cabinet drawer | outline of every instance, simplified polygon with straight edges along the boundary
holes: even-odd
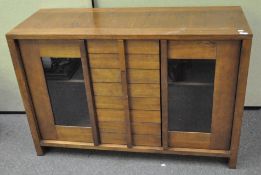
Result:
[[[129,83],[160,83],[159,70],[144,70],[132,69],[128,69],[128,71],[127,71]],[[121,82],[121,73],[119,69],[91,69],[92,78],[92,82],[96,83],[109,82],[115,83],[117,82]]]
[[[159,54],[159,41],[157,40],[127,40],[125,45],[126,51],[124,51],[128,54]]]
[[[48,40],[39,40],[39,53],[41,57],[46,57],[65,58],[80,58],[81,56],[80,50],[79,47],[79,42],[70,40],[71,41],[59,40],[52,40],[51,42]]]
[[[128,84],[129,93],[130,97],[160,97],[160,85],[158,84]],[[122,91],[122,87],[121,83],[93,83],[94,94],[97,96],[119,96],[117,97],[123,96]]]
[[[137,123],[141,122],[156,123],[160,123],[161,121],[160,111],[153,111],[135,110],[130,110],[130,113],[132,122]],[[97,109],[97,113],[98,121],[105,122],[124,122],[125,120],[125,113],[123,110],[107,109]]]
[[[102,68],[111,69],[118,69],[120,68],[119,57],[118,59],[118,54],[88,54],[91,69],[92,68],[100,68],[104,69]]]
[[[100,137],[102,145],[103,144],[116,144],[125,145],[126,143],[126,135],[124,134],[116,133],[112,133],[100,132]]]
[[[159,54],[159,41],[157,40],[127,40],[125,46],[126,51],[124,51],[128,54]],[[97,53],[119,53],[117,40],[87,40],[87,47],[88,53],[92,53],[90,54]]]
[[[156,135],[160,135],[161,133],[161,127],[159,123],[132,123],[132,133],[135,134]],[[119,133],[126,134],[126,129],[125,122],[99,122],[99,127],[101,132],[114,133]]]
[[[117,82],[121,82],[121,74],[120,69],[91,69],[91,72],[92,82],[97,83],[95,82],[100,83],[106,83],[113,82],[113,83]]]
[[[127,54],[126,57],[127,64],[129,69],[159,69],[159,54],[155,55],[151,54]]]
[[[128,77],[129,83],[160,83],[160,75],[159,70],[149,70],[133,69],[128,69]]]
[[[215,59],[216,57],[216,44],[212,42],[208,41],[169,41],[168,44],[168,58],[171,59]]]
[[[136,97],[138,98],[135,97],[131,98],[130,99],[130,109],[141,110],[160,110],[160,98]],[[124,109],[123,97],[109,97],[99,96],[95,96],[95,100],[96,106],[98,109]]]
[[[161,146],[161,136],[155,135],[133,135],[133,144],[137,146],[150,146],[157,147]]]
[[[153,146],[158,147],[156,146],[161,146],[161,137],[156,135],[133,135],[133,144],[139,146]],[[126,144],[126,136],[125,134],[111,133],[101,132],[101,143],[104,144],[118,144],[122,145]]]
[[[135,69],[159,69],[159,55],[151,55],[133,54],[128,54],[127,56],[126,54],[126,59],[128,67],[128,68]],[[90,62],[90,67],[93,68],[100,68],[114,69],[118,69],[120,68],[119,57],[118,59],[118,54],[90,54],[88,55]]]

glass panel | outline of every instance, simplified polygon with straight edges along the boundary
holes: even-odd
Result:
[[[176,131],[199,132],[211,132],[212,107],[213,99],[214,82],[215,64],[215,60],[168,60],[168,87],[169,91],[168,93],[169,97],[168,101],[169,117],[169,131]]]
[[[42,58],[43,67],[47,84],[53,112],[55,123],[56,125],[77,126],[90,126],[89,113],[88,111],[86,94],[84,81],[82,69],[81,60],[80,58]]]

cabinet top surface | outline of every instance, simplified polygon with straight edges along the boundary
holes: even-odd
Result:
[[[104,8],[91,9],[87,8],[81,9],[41,9],[16,27],[7,34],[8,37],[16,39],[89,39],[93,38],[124,39],[136,39],[140,38],[147,39],[229,39],[243,39],[252,37],[252,33],[241,7],[233,7],[182,7],[160,8]]]

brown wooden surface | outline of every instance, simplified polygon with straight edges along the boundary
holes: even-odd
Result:
[[[117,133],[101,132],[100,133],[101,143],[104,144],[114,144],[125,145],[127,144],[126,139],[126,134]]]
[[[133,141],[135,146],[145,146],[160,147],[161,145],[161,136],[157,135],[140,135],[134,134],[133,137]]]
[[[248,72],[250,56],[252,40],[243,40],[242,45],[240,59],[239,67],[239,71],[237,83],[237,87],[235,103],[235,107],[233,125],[232,135],[230,148],[231,152],[231,156],[229,162],[229,167],[232,168],[236,168],[238,151],[239,147],[242,121],[244,106],[245,97]]]
[[[97,9],[41,9],[7,34],[13,38],[34,38],[41,39],[45,38],[80,39],[94,38],[105,39],[124,39],[128,38],[137,39],[143,38],[152,39],[204,39],[208,38],[217,39],[239,39],[252,37],[252,33],[248,25],[244,15],[240,7],[172,7],[168,8],[121,8],[109,9],[111,8]],[[247,33],[241,33],[237,30],[242,30]]]
[[[134,97],[135,98],[130,98],[130,109],[141,110],[160,110],[160,98],[136,97],[138,98]],[[99,96],[95,96],[96,106],[99,109],[124,109],[124,106],[122,97],[113,97]]]
[[[121,76],[122,92],[123,103],[124,107],[125,119],[125,125],[126,137],[126,141],[128,148],[131,148],[133,144],[132,131],[131,119],[130,112],[129,95],[128,86],[127,71],[127,67],[125,53],[125,44],[124,40],[118,40],[119,59],[120,63]]]
[[[162,144],[164,149],[167,149],[168,147],[168,61],[167,54],[168,48],[167,41],[165,40],[161,40],[160,44],[161,50],[161,57],[160,55],[161,63],[161,106],[162,130]]]
[[[142,122],[149,123],[160,123],[161,121],[160,111],[152,111],[134,110],[130,110],[130,111],[132,122],[137,123],[137,122],[144,123]],[[102,122],[124,122],[125,118],[125,115],[123,110],[105,109],[97,109],[97,116],[99,121]]]
[[[211,134],[209,133],[202,133],[190,132],[186,132],[170,131],[172,132],[167,132],[169,133],[168,138],[169,139],[168,142],[170,147],[181,148],[186,148],[205,149],[209,149]]]
[[[160,83],[160,75],[159,70],[150,70],[134,69],[129,69],[128,71],[128,75],[129,83]]]
[[[148,123],[133,122],[132,125],[133,134],[153,135],[159,135],[160,137],[161,128],[159,123],[152,123],[146,122]],[[125,125],[124,121],[122,122],[111,121],[107,122],[100,121],[99,123],[99,127],[101,132],[112,133],[116,133],[125,134],[129,131],[126,130],[127,125]]]
[[[92,127],[92,133],[94,145],[98,145],[100,142],[98,126],[97,120],[97,116],[95,108],[96,108],[94,99],[94,95],[93,88],[91,82],[91,74],[89,66],[89,60],[87,56],[86,46],[85,45],[84,41],[80,41],[79,48],[81,55],[82,68],[83,72],[85,87],[87,100],[88,106],[87,105],[90,118],[90,122]]]
[[[126,59],[128,66],[128,68],[133,69],[159,69],[159,57],[158,55],[144,54],[128,54],[126,55]],[[118,54],[100,54],[95,53],[97,54],[89,54],[90,64],[91,68],[98,68],[96,69],[103,68],[110,68],[115,69],[120,68],[118,56]]]
[[[7,37],[7,40],[12,60],[15,72],[19,86],[19,88],[22,98],[25,110],[26,110],[27,118],[29,125],[34,144],[34,145],[37,155],[43,155],[44,151],[42,147],[40,145],[41,136],[37,121],[37,119],[32,100],[28,84],[26,80],[27,79],[22,61],[20,50],[18,46],[18,44],[15,40],[9,39]]]
[[[234,103],[236,92],[236,87],[238,68],[239,59],[241,42],[237,41],[226,41],[222,42],[218,42],[217,47],[217,53],[214,86],[213,104],[212,113],[211,139],[210,148],[215,149],[229,150],[233,118],[234,107]]]
[[[93,143],[92,128],[80,127],[70,126],[66,126],[56,125],[57,136],[57,140],[66,141],[78,142],[82,142]]]
[[[57,40],[54,40],[51,42],[47,40],[40,40],[38,41],[39,45],[40,55],[42,57],[48,57],[65,58],[63,57],[70,58],[80,58],[81,56],[81,52],[80,54],[79,46],[74,42],[76,41]]]
[[[42,53],[49,53],[55,55],[59,57],[59,54],[62,53],[61,49],[64,44],[60,44],[63,42],[54,41],[54,42],[51,41],[47,42],[39,41],[44,43],[44,45],[39,44],[39,42],[35,40],[20,40],[19,42],[22,53],[22,59],[24,64],[28,82],[33,101],[37,119],[41,134],[43,139],[79,141],[84,141],[84,138],[86,138],[86,142],[93,142],[93,140],[86,136],[90,136],[92,132],[88,129],[83,131],[80,126],[77,130],[77,127],[56,127],[50,101],[42,64],[40,52],[42,45],[45,50],[54,45],[55,45],[56,50],[51,48],[50,53],[47,49]],[[94,113],[94,108],[92,105],[92,98],[90,82],[89,77],[87,64],[87,60],[85,48],[84,41],[75,40],[67,42],[71,44],[69,48],[78,48],[78,52],[80,53],[80,58],[82,62],[83,70],[84,74],[84,78],[86,82],[86,91],[88,102],[91,121],[94,130],[93,131],[95,146],[98,142],[97,128],[93,119]],[[71,50],[67,53],[75,53],[75,51],[71,52]]]
[[[128,84],[128,88],[129,94],[131,97],[160,97],[160,85],[158,84]],[[119,96],[119,97],[123,95],[121,90],[122,88],[122,84],[120,83],[93,83],[94,94],[97,96]]]
[[[227,157],[231,156],[229,151],[221,150],[198,149],[184,148],[172,148],[168,150],[163,151],[162,147],[142,146],[133,146],[130,150],[126,145],[114,144],[102,144],[98,146],[93,146],[93,144],[89,143],[78,142],[60,141],[46,140],[41,141],[41,146],[56,147],[74,148],[87,149],[108,150],[119,151],[135,152],[150,153],[171,154],[183,155],[204,156],[226,157]]]
[[[125,49],[126,49],[125,53],[128,54],[158,54],[159,52],[159,50],[157,46],[158,45],[158,41],[156,40],[126,40]],[[87,43],[88,53],[93,54],[111,54],[115,53],[115,54],[119,52],[117,48],[117,40],[88,40]]]
[[[230,157],[229,167],[235,168],[239,143],[241,123],[250,53],[252,33],[240,7],[178,7],[174,8],[133,8],[111,9],[42,9],[7,34],[10,49],[17,76],[28,116],[29,124],[38,155],[42,154],[42,146],[56,146],[91,149],[143,152],[153,152],[173,154]],[[197,133],[193,135],[179,132],[168,138],[167,78],[167,56],[176,59],[216,59],[216,64],[212,129],[212,133]],[[88,58],[83,66],[85,76],[91,75],[91,81],[87,82],[85,77],[85,83],[89,83],[89,91],[97,108],[97,121],[102,123],[97,128],[87,133],[80,128],[71,131],[67,128],[54,127],[49,99],[40,61],[40,56],[69,57],[80,58],[83,54],[86,58],[85,49],[88,50]],[[100,135],[101,145],[90,143],[83,143],[91,133],[98,133],[98,128],[102,129]],[[130,150],[126,145],[126,127],[129,123],[133,130],[133,146]],[[22,58],[19,58],[18,48],[12,39],[58,39],[52,43],[47,40],[19,40]],[[86,39],[86,48],[80,50],[69,39]],[[240,43],[242,39],[250,39],[243,40],[240,63],[239,58]],[[125,43],[125,47],[121,47],[119,52],[118,41]],[[206,149],[175,148],[187,146]],[[126,95],[129,99],[129,109],[125,104]],[[162,127],[162,141],[160,131],[160,123]],[[130,121],[125,124],[126,116]],[[94,141],[100,137],[96,134]],[[185,142],[188,136],[190,142]],[[164,145],[161,149],[161,140]],[[121,62],[124,57],[125,63]],[[111,124],[102,125],[107,122]],[[38,144],[42,138],[41,145]],[[94,88],[92,93],[92,83]]]
[[[41,133],[42,138],[45,139],[55,139],[57,138],[54,120],[50,101],[48,92],[41,60],[40,55],[38,42],[35,40],[20,40],[19,43],[21,51],[22,58],[25,69],[26,74],[29,87],[32,97],[36,114],[37,119]]]
[[[168,44],[168,58],[171,59],[215,59],[216,57],[216,44],[212,42],[206,41],[189,41],[191,42],[185,41],[169,41]]]

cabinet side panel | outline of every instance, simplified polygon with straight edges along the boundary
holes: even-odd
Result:
[[[238,78],[237,89],[236,95],[235,108],[233,126],[231,144],[230,148],[231,154],[231,156],[229,162],[229,167],[232,168],[236,168],[238,151],[239,147],[241,129],[244,106],[245,97],[247,81],[249,64],[251,48],[252,40],[243,40],[242,44],[240,62]]]
[[[26,76],[21,58],[20,51],[18,45],[15,40],[7,39],[8,44],[13,64],[18,82],[20,91],[23,101],[26,112],[29,125],[33,140],[35,148],[37,155],[43,155],[43,150],[41,146],[40,145],[41,135],[38,126],[35,113],[33,106],[32,100],[30,94],[29,88],[26,80]]]

